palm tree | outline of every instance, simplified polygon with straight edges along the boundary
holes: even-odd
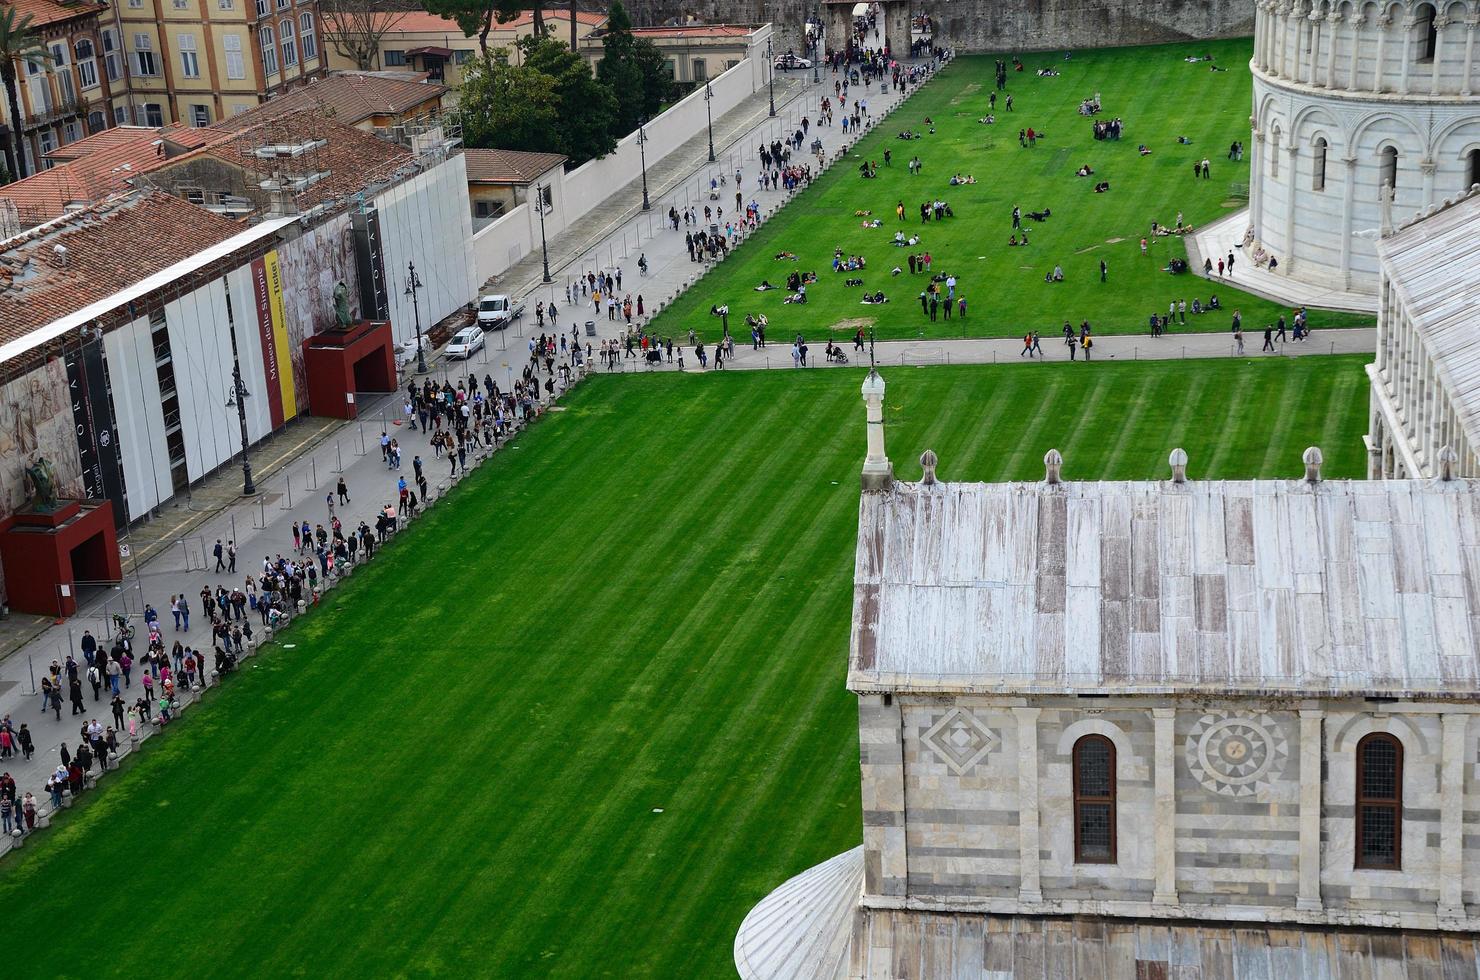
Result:
[[[38,34],[32,27],[31,14],[19,15],[14,6],[4,5],[0,7],[0,76],[5,88],[11,122],[11,130],[7,141],[6,154],[9,172],[19,178],[26,177],[24,153],[21,149],[21,133],[23,124],[18,91],[18,70],[21,65],[43,65],[49,61],[49,56]]]

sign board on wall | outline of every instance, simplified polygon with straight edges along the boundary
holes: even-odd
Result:
[[[283,309],[281,270],[276,249],[252,262],[252,280],[272,429],[277,429],[297,414],[295,389],[292,372],[290,344]]]
[[[85,496],[90,499],[107,499],[112,501],[115,520],[120,527],[126,522],[128,513],[125,485],[119,458],[109,384],[107,380],[103,343],[97,340],[67,347],[64,358]]]

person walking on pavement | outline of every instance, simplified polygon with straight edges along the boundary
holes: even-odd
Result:
[[[221,539],[217,539],[213,548],[213,553],[216,563],[215,572],[219,573],[225,569],[224,554],[224,547]]]
[[[1275,351],[1273,340],[1273,326],[1267,322],[1264,331],[1264,341],[1262,351]]]
[[[347,486],[345,479],[341,476],[338,481],[336,490],[339,502],[342,505],[349,503],[350,499]]]
[[[228,572],[232,574],[236,574],[236,566],[237,550],[233,540],[227,541],[227,556]]]

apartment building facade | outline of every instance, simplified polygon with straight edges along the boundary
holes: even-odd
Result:
[[[17,91],[22,119],[12,121],[7,99],[0,99],[0,119],[6,128],[6,139],[17,133],[27,175],[44,166],[45,155],[67,143],[74,142],[107,127],[112,85],[101,65],[102,20],[109,8],[104,4],[50,0],[19,0],[5,5],[16,9],[18,22],[29,17],[29,28],[37,34],[49,57],[46,62],[28,62],[17,65]]]
[[[294,85],[325,74],[317,0],[118,0],[101,35],[107,71],[115,89],[110,112],[115,124],[162,126],[174,123],[203,127],[247,110]]]

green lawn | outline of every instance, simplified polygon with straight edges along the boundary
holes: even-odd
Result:
[[[995,125],[980,125],[994,81],[992,57],[960,57],[861,143],[852,155],[804,192],[731,257],[656,319],[654,330],[678,336],[692,326],[711,334],[710,305],[729,304],[736,320],[748,313],[766,313],[776,338],[834,328],[850,333],[860,320],[875,320],[878,337],[1017,336],[1032,328],[1052,337],[1066,320],[1089,320],[1100,334],[1149,332],[1148,317],[1174,300],[1207,300],[1215,288],[1225,311],[1178,329],[1227,330],[1232,309],[1242,308],[1246,330],[1273,319],[1285,308],[1191,274],[1174,277],[1162,271],[1170,258],[1187,256],[1180,237],[1154,237],[1149,258],[1139,252],[1152,220],[1173,227],[1180,209],[1186,222],[1200,226],[1246,204],[1249,165],[1228,160],[1228,146],[1237,139],[1249,143],[1250,40],[1075,52],[1070,62],[1051,55],[1028,56],[1028,70],[1008,76],[1016,107],[1007,114],[999,97]],[[969,318],[928,322],[917,299],[929,276],[908,274],[907,250],[889,244],[898,229],[920,236],[933,257],[932,272],[955,274]],[[1077,114],[1079,102],[1100,92],[1105,118],[1121,117],[1127,126],[1120,142],[1093,140],[1091,119]],[[780,286],[792,270],[815,271],[821,280],[809,289],[807,306],[784,305],[785,290],[753,292],[763,279]],[[1310,320],[1316,326],[1368,326],[1370,316],[1315,311]],[[921,224],[918,207],[937,196],[951,204],[956,218]],[[831,263],[835,247],[867,259],[862,273],[833,273]],[[1031,243],[1027,248],[1008,246],[1013,206],[1021,206]],[[861,289],[843,286],[855,276],[890,298],[885,307],[860,305]],[[1228,71],[1183,62],[1184,55],[1207,51]],[[1028,150],[1019,146],[1018,131],[1028,127],[1050,134]],[[936,133],[911,142],[896,138],[906,128],[924,132],[926,116],[935,120]],[[1211,180],[1193,179],[1191,165],[1206,156],[1211,162]],[[879,178],[863,180],[857,166],[865,158],[878,164]],[[1066,281],[1050,285],[1043,278],[1058,262]],[[974,175],[977,184],[949,186],[955,173]],[[918,154],[924,174],[910,177],[906,162]],[[1043,224],[1029,220],[1028,211],[1052,210]],[[1050,65],[1062,74],[1041,79],[1033,71]],[[1079,179],[1074,172],[1087,162],[1096,175]],[[1109,282],[1099,283],[1100,260],[1109,266]],[[1112,185],[1105,195],[1091,191],[1099,179]],[[894,208],[902,200],[908,221],[899,223]],[[774,258],[783,250],[797,254],[796,262]],[[1136,148],[1142,141],[1154,151],[1142,158]],[[893,165],[884,167],[884,150],[893,151]],[[883,222],[877,229],[861,226],[875,217]]]
[[[720,977],[731,975],[732,936],[748,908],[787,877],[854,844],[861,838],[855,701],[843,690],[863,428],[858,370],[596,378],[479,472],[284,638],[296,648],[267,650],[221,693],[146,748],[87,802],[0,865],[8,974],[18,977],[175,976]],[[1188,449],[1192,477],[1299,477],[1304,446],[1321,444],[1330,476],[1361,474],[1368,389],[1360,357],[890,369],[887,443],[901,478],[919,478],[918,453],[935,448],[945,479],[1040,479],[1047,448],[1064,452],[1067,478],[1164,478],[1172,446]]]

